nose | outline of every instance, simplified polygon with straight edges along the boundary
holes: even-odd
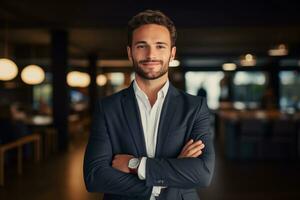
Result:
[[[150,46],[148,46],[147,51],[147,55],[146,53],[147,59],[151,59],[152,60],[156,59],[156,49],[154,47]]]

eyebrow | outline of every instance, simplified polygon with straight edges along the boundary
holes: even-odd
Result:
[[[143,44],[147,44],[147,42],[145,41],[138,41],[137,43],[136,41],[134,45]],[[168,44],[164,42],[157,42],[154,44],[162,44],[168,46]]]

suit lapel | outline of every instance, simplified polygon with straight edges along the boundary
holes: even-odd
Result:
[[[137,156],[147,156],[146,148],[143,130],[140,115],[140,113],[135,95],[134,93],[133,84],[131,84],[124,94],[123,101],[122,101],[124,113],[126,117],[127,123],[129,127],[131,136],[134,142],[139,155]]]
[[[163,152],[164,143],[168,136],[169,132],[170,124],[171,126],[172,119],[175,115],[177,106],[176,105],[177,99],[176,99],[179,94],[178,90],[171,84],[170,84],[168,92],[164,102],[163,105],[160,118],[157,136],[157,142],[156,146],[155,157],[161,157]]]
[[[134,91],[132,83],[129,88],[124,92],[124,96],[122,102],[124,114],[126,117],[127,123],[129,127],[131,136],[133,140],[139,155],[137,156],[147,156],[146,146],[145,141],[144,134],[141,121],[140,113]],[[163,150],[164,143],[167,138],[169,133],[169,129],[172,121],[172,119],[175,115],[177,106],[176,105],[177,99],[176,99],[179,94],[178,90],[170,83],[169,89],[162,108],[159,124],[157,136],[157,142],[156,146],[155,157],[161,157]]]

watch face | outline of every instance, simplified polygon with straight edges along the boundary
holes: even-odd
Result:
[[[129,166],[129,168],[136,169],[138,167],[139,163],[140,162],[138,158],[133,158],[129,160],[128,168]]]

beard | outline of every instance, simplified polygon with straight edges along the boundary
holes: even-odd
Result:
[[[143,78],[147,80],[154,80],[159,78],[166,74],[168,71],[169,66],[169,62],[165,63],[161,60],[146,60],[136,61],[132,56],[133,67],[136,74]],[[159,71],[155,72],[148,72],[141,67],[140,64],[142,64],[146,62],[158,62],[160,63],[160,67]],[[171,57],[168,59],[170,62]]]

